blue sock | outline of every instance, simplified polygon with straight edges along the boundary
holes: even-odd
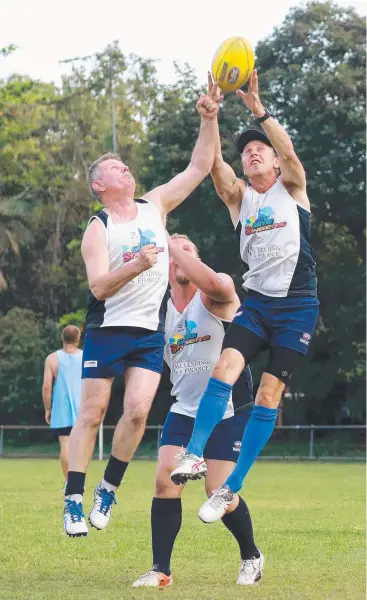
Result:
[[[232,385],[226,383],[214,378],[210,378],[205,392],[200,402],[191,438],[187,447],[187,451],[200,457],[203,456],[203,452],[206,444],[214,428],[222,419],[226,411],[232,389]]]
[[[255,405],[252,411],[252,414],[246,426],[243,434],[241,450],[237,463],[233,471],[225,483],[230,489],[234,493],[238,492],[242,487],[244,479],[253,464],[272,434],[277,418],[277,409],[271,409],[266,407]]]

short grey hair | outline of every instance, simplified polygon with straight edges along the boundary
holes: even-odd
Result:
[[[113,159],[116,160],[121,161],[121,157],[119,155],[112,153],[106,153],[97,159],[92,163],[88,169],[88,185],[91,193],[94,198],[98,200],[101,198],[98,193],[93,187],[92,183],[99,178],[99,166],[102,162]]]

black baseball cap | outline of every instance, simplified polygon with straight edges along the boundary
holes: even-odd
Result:
[[[259,141],[263,142],[269,146],[273,147],[269,139],[266,134],[257,129],[251,128],[246,130],[237,137],[236,144],[237,150],[242,154],[245,147],[249,142],[254,141]]]

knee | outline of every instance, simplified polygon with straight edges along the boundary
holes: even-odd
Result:
[[[128,422],[135,430],[138,430],[145,425],[148,413],[144,408],[138,406],[133,409],[127,412],[123,415],[124,420]]]
[[[263,388],[260,387],[257,394],[256,399],[256,404],[264,407],[271,408],[276,408],[278,404],[276,397],[276,393],[270,389],[265,387]]]
[[[213,371],[212,376],[213,377],[222,381],[226,382],[227,379],[230,372],[230,365],[228,360],[224,358],[220,358]]]
[[[79,415],[78,420],[81,426],[86,429],[98,429],[102,422],[104,412],[102,408],[94,407],[87,407],[82,410]]]

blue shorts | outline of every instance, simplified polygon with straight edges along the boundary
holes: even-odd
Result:
[[[203,454],[204,458],[237,462],[241,447],[242,436],[246,425],[251,415],[252,407],[242,411],[227,419],[223,419],[214,429],[205,447]],[[191,437],[195,420],[194,418],[172,412],[169,412],[163,427],[160,443],[160,447],[167,445],[182,447],[186,448]]]
[[[110,378],[122,375],[126,367],[138,367],[153,371],[161,374],[163,366],[164,333],[135,327],[107,327],[87,329],[84,343],[83,354],[82,379],[89,378]]]
[[[264,340],[265,343],[271,347],[281,347],[291,349],[305,355],[307,351],[316,326],[319,314],[319,302],[316,297],[292,297],[278,298],[266,296],[251,290],[239,309],[232,323],[245,327]]]

